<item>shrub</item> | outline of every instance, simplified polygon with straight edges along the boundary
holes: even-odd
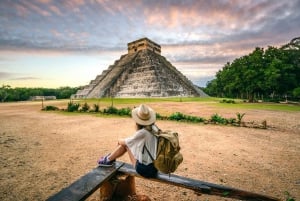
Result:
[[[287,191],[284,192],[284,193],[286,197],[285,200],[288,201],[295,201],[295,198],[291,196],[289,192]]]
[[[196,123],[200,122],[204,122],[206,120],[204,118],[193,116],[187,116],[189,115],[185,116],[185,119],[188,121]]]
[[[90,106],[85,102],[82,107],[81,110],[81,111],[86,112],[90,109]]]
[[[228,120],[225,118],[224,118],[217,114],[213,114],[211,117],[210,121],[215,123],[226,124],[228,123]]]
[[[156,114],[156,119],[158,119],[162,120],[169,119],[165,116],[160,115],[162,114],[157,113]]]
[[[230,100],[224,99],[219,102],[221,103],[229,103],[233,104],[237,103],[233,100]]]
[[[49,106],[44,107],[42,110],[47,111],[55,111],[60,109],[58,107],[49,105]]]
[[[108,114],[118,114],[118,109],[112,106],[108,107],[108,108],[103,110],[103,113]]]
[[[180,121],[182,120],[196,123],[200,122],[204,122],[205,120],[205,119],[200,117],[194,116],[185,115],[179,112],[178,112],[171,114],[168,118],[168,119],[173,120]]]
[[[231,118],[227,119],[227,120],[229,124],[233,124],[237,123],[237,122],[235,118]]]
[[[158,113],[156,113],[156,119],[162,119],[162,116]]]
[[[240,124],[241,124],[243,118],[245,114],[245,113],[240,114],[242,113],[236,113],[237,117],[237,123]]]
[[[78,111],[78,110],[80,106],[80,104],[78,103],[74,103],[70,101],[68,104],[67,111],[70,112]]]
[[[97,112],[99,112],[99,107],[100,109],[99,104],[94,104],[93,106],[94,110],[92,111]]]
[[[118,110],[117,109],[117,114],[121,116],[131,116],[131,109],[129,108],[122,108]]]
[[[174,120],[178,121],[183,120],[185,119],[185,115],[179,112],[174,112],[176,113],[171,114],[169,117],[170,120]]]
[[[108,107],[108,108],[103,110],[103,113],[106,114],[114,114],[122,116],[131,116],[131,109],[129,108],[124,108],[118,109],[112,106]]]

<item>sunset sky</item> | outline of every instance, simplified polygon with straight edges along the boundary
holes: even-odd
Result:
[[[127,53],[127,43],[145,37],[161,45],[163,55],[179,70],[198,86],[205,86],[207,81],[212,79],[218,70],[222,68],[226,62],[230,62],[239,57],[250,53],[256,47],[280,46],[287,43],[292,39],[300,36],[300,0],[185,0],[63,0],[0,0],[0,86],[7,85],[14,87],[43,87],[56,88],[64,86],[78,87],[87,84],[122,55]]]

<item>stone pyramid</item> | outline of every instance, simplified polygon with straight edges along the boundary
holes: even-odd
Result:
[[[161,56],[161,46],[147,38],[143,38],[138,40],[128,43],[128,54],[123,55],[112,65],[111,65],[86,86],[75,94],[75,98],[89,98],[112,97],[172,97],[176,96],[185,97],[191,96],[195,97],[204,96],[208,96],[189,80],[169,62],[167,61],[165,57]]]

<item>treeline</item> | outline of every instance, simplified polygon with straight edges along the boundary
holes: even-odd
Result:
[[[30,97],[35,96],[56,96],[57,99],[63,99],[70,98],[71,95],[76,93],[78,89],[78,87],[73,88],[69,87],[61,87],[56,89],[48,88],[12,88],[8,85],[3,85],[0,89],[0,100],[1,102],[20,101],[25,101],[30,99]]]
[[[238,98],[247,99],[252,102],[258,99],[271,100],[296,99],[300,97],[300,38],[295,38],[288,44],[280,48],[269,47],[265,50],[257,47],[253,52],[248,55],[236,59],[231,63],[227,63],[221,70],[217,72],[215,79],[207,83],[205,90],[205,92],[212,96],[219,97]]]

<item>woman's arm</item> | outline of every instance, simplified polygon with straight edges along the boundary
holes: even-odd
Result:
[[[127,145],[125,143],[125,139],[119,139],[118,141],[118,145],[124,145],[122,146]]]

